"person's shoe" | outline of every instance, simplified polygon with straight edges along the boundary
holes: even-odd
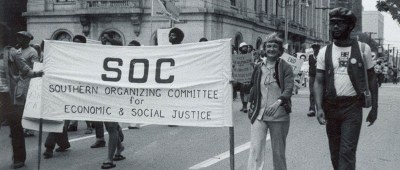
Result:
[[[48,159],[53,157],[53,151],[49,149],[46,149],[44,153],[43,152],[44,158],[44,159]]]
[[[96,148],[105,147],[106,142],[104,141],[96,141],[93,145],[89,146],[92,148]]]
[[[69,132],[73,131],[77,131],[77,126],[69,126],[67,130]]]
[[[67,147],[63,148],[65,147],[59,147],[56,149],[54,150],[57,152],[64,152],[69,151],[67,150],[71,147],[69,146]]]
[[[140,127],[136,126],[128,126],[128,129],[140,129]]]
[[[21,168],[25,166],[24,162],[15,162],[17,163],[13,163],[12,167],[13,169],[17,169]]]
[[[87,128],[87,131],[86,129],[85,134],[92,134],[93,133],[93,129],[91,128]]]
[[[249,111],[246,109],[244,109],[243,112],[246,113]]]
[[[310,112],[306,115],[309,117],[314,117],[316,115],[314,111],[308,111]]]

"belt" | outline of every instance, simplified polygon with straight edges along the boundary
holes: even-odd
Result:
[[[357,95],[358,96],[337,96],[334,98],[329,98],[325,100],[329,103],[333,103],[337,104],[340,103],[355,102],[360,100],[361,98],[361,97]]]

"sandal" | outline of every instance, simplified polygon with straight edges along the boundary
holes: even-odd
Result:
[[[110,169],[116,167],[116,164],[115,164],[111,162],[103,162],[103,165],[100,167],[103,169]]]
[[[113,159],[113,161],[120,161],[125,159],[127,158],[122,155],[115,155]]]

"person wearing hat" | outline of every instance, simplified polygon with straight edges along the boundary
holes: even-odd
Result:
[[[314,95],[313,91],[315,78],[316,72],[316,58],[318,54],[320,49],[320,45],[316,43],[315,43],[311,45],[311,47],[313,50],[313,55],[312,53],[309,57],[308,63],[309,61],[309,83],[310,99],[309,97],[310,104],[309,111],[307,115],[309,117],[314,117],[315,115],[315,102]]]
[[[329,14],[330,20],[330,29],[333,42],[320,50],[317,59],[317,68],[314,89],[318,122],[322,125],[326,125],[326,131],[328,139],[332,165],[335,170],[352,170],[356,169],[356,153],[362,122],[362,117],[363,107],[369,107],[365,104],[367,89],[371,92],[372,107],[366,119],[370,126],[374,123],[377,118],[378,98],[378,89],[373,66],[370,47],[366,44],[362,43],[350,38],[350,34],[355,26],[357,19],[351,11],[345,8],[340,7],[331,10]]]
[[[19,33],[18,31],[16,38],[17,42],[16,47],[20,52],[21,50],[21,57],[24,58],[27,63],[30,67],[30,68],[34,68],[33,67],[34,62],[39,62],[39,56],[37,52],[34,48],[30,46],[30,41],[34,38],[29,32],[25,31],[20,31]],[[34,136],[34,134],[32,130],[25,129],[24,131],[24,135],[25,137],[29,137]],[[28,78],[20,81],[24,82],[27,86],[29,86],[30,78]],[[24,92],[26,95],[27,91],[27,87]]]
[[[182,30],[178,28],[174,27],[176,28],[172,28],[169,33],[169,42],[174,45],[177,44],[181,44],[184,38],[184,34]]]
[[[2,70],[2,75],[5,89],[8,94],[2,97],[0,102],[4,106],[1,110],[5,112],[4,116],[10,126],[10,132],[13,154],[12,158],[13,160],[12,168],[16,169],[25,166],[26,154],[24,134],[23,128],[21,122],[22,117],[30,78],[39,77],[43,75],[43,71],[33,71],[31,65],[26,59],[31,59],[38,56],[36,50],[29,46],[29,42],[34,37],[28,33],[24,31],[18,33],[17,41],[18,41],[17,47],[22,48],[18,50],[10,46],[1,47],[3,52],[0,54],[0,58],[3,58],[3,63],[0,67]]]
[[[246,83],[238,83],[235,89],[239,89],[240,91],[240,98],[242,102],[242,107],[240,111],[246,113],[248,112],[247,108],[249,95],[249,92],[245,90],[244,85],[245,87]],[[243,42],[239,44],[239,54],[247,54],[248,52],[248,46],[246,42]]]

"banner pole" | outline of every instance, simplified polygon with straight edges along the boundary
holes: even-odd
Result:
[[[233,170],[235,169],[235,166],[234,159],[235,161],[234,154],[235,156],[234,151],[234,127],[229,127],[229,132],[230,148],[230,169]]]
[[[41,156],[41,151],[42,137],[43,121],[43,120],[41,117],[39,120],[39,135],[38,150],[38,170],[40,170]]]

